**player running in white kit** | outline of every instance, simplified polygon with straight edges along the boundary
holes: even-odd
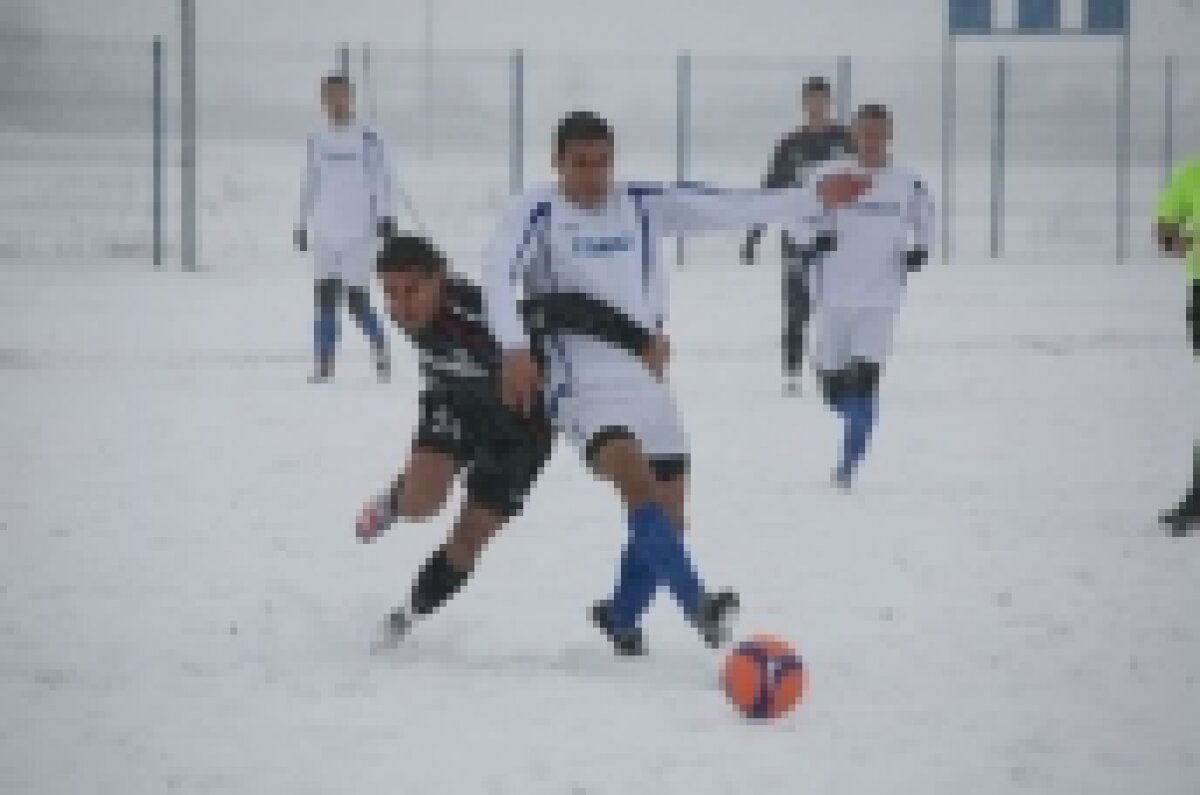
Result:
[[[728,618],[738,605],[733,593],[708,594],[694,570],[682,540],[688,444],[665,371],[670,350],[665,332],[666,274],[660,256],[660,238],[697,231],[731,229],[822,212],[816,189],[721,191],[701,186],[614,182],[614,134],[605,119],[579,111],[563,119],[556,130],[554,162],[558,183],[532,189],[514,203],[503,219],[485,255],[484,289],[490,327],[504,352],[501,383],[504,400],[513,407],[528,407],[542,386],[552,421],[580,448],[596,476],[613,482],[627,507],[630,532],[613,596],[593,607],[592,618],[622,653],[641,653],[642,641],[638,624],[660,582],[668,586],[686,616],[712,646],[726,638]],[[593,337],[567,333],[552,336],[546,373],[539,373],[517,308],[521,297],[580,294],[612,306],[651,335],[652,342],[640,357]]]
[[[892,163],[889,152],[892,133],[891,113],[881,105],[863,105],[857,112],[851,128],[856,156],[826,164],[815,172],[815,180],[835,178],[858,181],[865,192],[847,205],[810,219],[790,230],[809,258],[810,282],[815,303],[813,361],[826,403],[844,420],[844,433],[841,455],[833,476],[835,485],[848,489],[865,454],[877,414],[879,378],[891,348],[893,320],[904,299],[908,274],[921,269],[928,257],[934,209],[927,185],[911,171]]]
[[[391,372],[384,327],[371,306],[369,289],[379,245],[378,238],[390,235],[395,227],[391,212],[391,178],[384,144],[375,129],[354,120],[353,89],[345,77],[337,73],[322,79],[321,101],[329,122],[325,128],[310,135],[307,142],[307,164],[294,236],[296,247],[303,252],[312,248],[316,273],[315,366],[312,381],[325,381],[332,377],[339,331],[338,306],[344,293],[350,313],[370,342],[378,376],[385,381]]]

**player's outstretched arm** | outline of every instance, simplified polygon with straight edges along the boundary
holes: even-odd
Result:
[[[927,261],[932,241],[932,233],[934,220],[934,204],[927,185],[924,181],[914,176],[907,209],[907,221],[912,234],[913,245],[906,256],[906,269],[910,272],[920,271]]]
[[[547,222],[547,207],[542,203],[522,198],[513,204],[501,219],[485,251],[482,281],[485,311],[488,325],[503,352],[500,379],[501,399],[507,407],[526,414],[530,413],[540,387],[540,372],[533,357],[530,340],[520,313],[520,304],[524,296],[526,271],[540,239],[542,226]]]
[[[299,205],[295,223],[293,227],[293,241],[298,250],[306,252],[308,245],[307,226],[314,207],[319,185],[320,175],[319,164],[316,152],[316,140],[314,135],[309,135],[306,144],[306,163],[304,176],[302,181]]]
[[[375,214],[374,220],[379,237],[386,237],[395,232],[393,197],[393,177],[387,145],[377,131],[371,128],[365,128],[364,134],[368,173]]]

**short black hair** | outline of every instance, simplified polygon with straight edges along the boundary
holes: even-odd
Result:
[[[874,103],[860,105],[855,114],[855,120],[882,120],[889,121],[892,119],[890,110],[885,105]]]
[[[323,87],[339,86],[348,88],[352,87],[348,76],[340,72],[334,72],[323,77],[321,83]]]
[[[590,111],[574,111],[562,118],[557,126],[554,137],[555,154],[561,157],[565,152],[569,144],[578,141],[605,141],[610,144],[614,143],[615,138],[612,127],[606,119]]]
[[[827,96],[831,96],[831,87],[829,82],[826,78],[819,76],[812,76],[805,81],[802,88],[802,96],[808,96],[816,94]]]
[[[376,272],[380,274],[389,273],[401,273],[428,276],[446,274],[448,267],[448,262],[444,254],[430,241],[424,237],[411,235],[392,235],[385,240],[376,259]]]

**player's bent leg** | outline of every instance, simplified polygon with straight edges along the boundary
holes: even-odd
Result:
[[[657,481],[659,503],[663,505],[678,531],[682,533],[687,530],[686,511],[686,504],[688,480],[688,458],[685,454],[673,456],[658,456],[651,458],[649,463]]]
[[[844,433],[842,453],[835,474],[836,484],[843,487],[848,486],[866,453],[870,436],[875,424],[877,409],[877,393],[880,374],[879,363],[863,360],[855,360],[843,373],[845,393],[842,400],[844,424]]]
[[[394,505],[397,517],[409,520],[421,521],[429,519],[440,513],[448,498],[459,464],[449,452],[416,444],[412,450],[403,475],[397,482],[399,488],[394,491]]]

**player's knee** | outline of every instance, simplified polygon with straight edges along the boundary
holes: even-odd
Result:
[[[846,377],[843,370],[835,370],[831,371],[818,371],[818,382],[822,398],[829,407],[834,408],[844,399],[847,391]]]
[[[843,372],[845,387],[849,394],[872,396],[878,391],[881,369],[879,363],[856,358]]]
[[[322,279],[315,282],[314,293],[314,299],[317,307],[322,309],[331,308],[336,304],[340,283],[337,279]]]

